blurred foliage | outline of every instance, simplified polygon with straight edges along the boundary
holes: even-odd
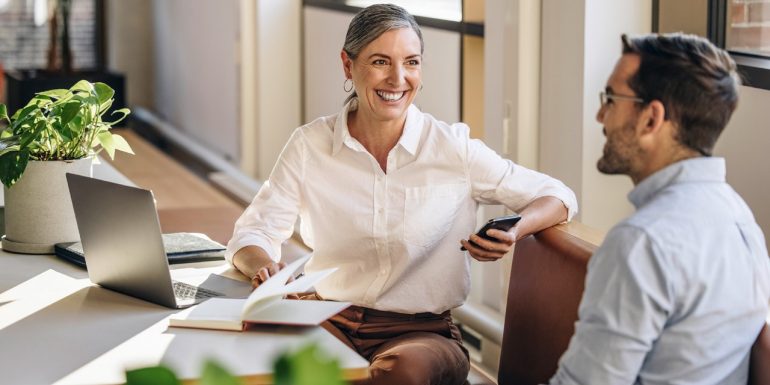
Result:
[[[345,385],[349,384],[342,379],[342,372],[336,360],[327,359],[316,345],[310,344],[294,352],[287,352],[278,357],[274,364],[274,373],[275,385]],[[164,366],[157,366],[126,371],[126,385],[182,385],[180,381],[172,370]],[[207,361],[204,365],[199,384],[204,385],[241,385],[242,381],[228,372],[223,366],[213,361]]]

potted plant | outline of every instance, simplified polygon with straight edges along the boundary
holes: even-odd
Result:
[[[22,108],[9,117],[5,105],[0,104],[0,122],[7,122],[8,126],[0,132],[0,182],[4,184],[5,216],[5,234],[2,239],[3,250],[25,253],[53,253],[55,243],[79,241],[79,237],[65,176],[68,172],[91,176],[92,164],[96,159],[95,155],[103,150],[113,159],[116,150],[133,153],[125,139],[110,132],[111,127],[126,117],[130,112],[126,107],[112,113],[119,115],[115,121],[105,121],[101,118],[113,103],[114,90],[106,84],[81,80],[69,89],[56,89],[38,93]]]

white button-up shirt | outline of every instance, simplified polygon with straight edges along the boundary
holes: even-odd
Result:
[[[349,132],[347,125],[348,111],[357,107],[354,99],[337,115],[320,118],[295,130],[281,154],[269,178],[237,222],[226,253],[228,260],[240,249],[249,245],[261,246],[276,261],[280,260],[280,244],[291,235],[297,216],[301,218],[300,235],[314,253],[304,268],[309,272],[335,267],[339,270],[315,286],[318,294],[326,299],[348,301],[360,306],[404,313],[432,312],[437,313],[462,305],[470,289],[469,255],[460,250],[460,240],[468,237],[476,227],[477,204],[503,204],[516,212],[538,197],[553,196],[563,201],[571,218],[578,209],[574,193],[561,182],[543,174],[527,169],[501,157],[478,140],[470,139],[468,126],[461,123],[449,125],[423,113],[415,106],[409,107],[402,136],[387,158],[387,174],[383,171],[375,159]]]

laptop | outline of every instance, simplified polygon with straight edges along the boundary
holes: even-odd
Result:
[[[92,282],[112,290],[171,308],[185,308],[211,297],[222,296],[222,294],[203,288],[172,280],[161,234],[161,230],[152,192],[147,190],[68,173],[66,176],[81,240],[89,277]]]

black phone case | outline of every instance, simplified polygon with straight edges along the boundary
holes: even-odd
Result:
[[[508,216],[498,217],[489,220],[476,234],[481,237],[488,240],[496,241],[496,239],[486,234],[487,231],[491,229],[496,229],[504,231],[510,230],[521,218],[519,215],[510,215]]]
[[[507,231],[517,223],[521,218],[521,216],[515,214],[511,215],[494,218],[489,220],[476,234],[481,237],[488,240],[495,241],[497,240],[486,234],[489,229],[498,229],[503,231]],[[468,241],[475,246],[478,246],[472,241]],[[463,246],[461,250],[466,250]]]

